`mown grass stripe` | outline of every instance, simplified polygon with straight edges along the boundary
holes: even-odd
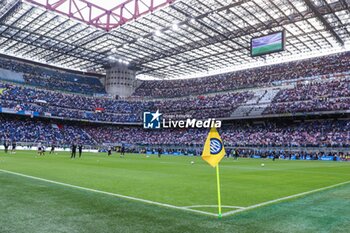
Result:
[[[0,169],[0,172],[6,173],[23,177],[42,181],[55,184],[64,186],[78,189],[97,193],[108,195],[130,200],[137,201],[149,204],[156,205],[169,208],[178,209],[180,210],[193,212],[206,215],[215,216],[216,216],[216,214],[204,211],[196,210],[168,204],[153,201],[134,197],[104,191],[88,188],[69,184],[61,182],[46,179],[38,177],[23,174],[6,170]]]
[[[295,198],[318,192],[329,189],[333,188],[350,183],[350,181],[345,181],[347,182],[344,182],[336,184],[321,188],[312,190],[310,191],[300,193],[284,197],[276,199],[261,203],[249,206],[243,209],[240,209],[227,212],[221,215],[223,216],[227,216],[231,215],[244,211],[253,209],[271,204],[272,204],[286,200]]]

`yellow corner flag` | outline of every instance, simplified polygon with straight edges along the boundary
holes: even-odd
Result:
[[[226,153],[223,145],[222,140],[216,128],[211,128],[211,129],[206,140],[202,154],[202,159],[209,163],[212,167],[216,167],[225,155]]]
[[[226,154],[221,137],[220,136],[216,129],[217,128],[211,128],[211,129],[206,140],[202,154],[202,159],[209,163],[212,167],[216,167],[217,184],[218,204],[218,218],[220,219],[222,218],[221,205],[220,181],[219,170],[219,163],[225,155]]]

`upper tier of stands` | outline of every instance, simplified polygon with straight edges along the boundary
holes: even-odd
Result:
[[[186,115],[197,119],[216,118],[239,118],[255,114],[259,117],[274,114],[301,114],[314,112],[345,111],[350,110],[350,52],[319,58],[315,58],[298,62],[288,63],[289,67],[287,72],[285,64],[237,72],[232,74],[242,74],[249,73],[254,74],[251,79],[257,81],[251,85],[257,85],[263,81],[255,76],[264,70],[268,71],[270,83],[275,83],[273,87],[259,87],[238,90],[230,90],[234,87],[229,85],[230,91],[210,94],[198,95],[190,97],[154,99],[144,100],[118,100],[105,98],[91,97],[85,95],[71,94],[39,88],[24,86],[20,84],[12,84],[0,81],[0,112],[13,113],[28,115],[62,118],[67,119],[119,123],[142,122],[142,116],[144,111],[154,111],[158,110],[165,115]],[[200,80],[203,80],[203,87],[207,87],[208,92],[218,91],[216,85],[235,80],[229,73],[227,77],[215,78],[224,82],[216,81],[213,85],[206,79],[173,81],[175,85],[174,89],[191,91],[197,85],[195,92],[204,91],[200,85]],[[281,74],[288,81],[288,86],[278,81]],[[15,63],[12,70],[28,66]],[[12,63],[1,63],[9,69]],[[75,83],[82,91],[87,83],[80,86]],[[267,80],[266,75],[260,74],[263,79]],[[49,84],[55,85],[60,82],[55,81]],[[289,76],[284,75],[282,71],[286,71]],[[249,80],[248,76],[243,80]],[[160,81],[165,83],[169,81]],[[269,84],[264,82],[265,86]]]
[[[76,93],[88,94],[90,95],[96,93],[105,94],[106,92],[102,84],[98,78],[89,76],[66,72],[61,71],[54,69],[50,69],[45,67],[22,62],[18,61],[14,59],[9,59],[0,57],[0,68],[11,71],[23,74],[23,80],[25,84],[41,87],[46,89],[57,90]],[[0,76],[0,80],[1,79],[9,80],[9,78]],[[22,80],[16,79],[11,80],[17,82],[22,82]]]
[[[297,84],[294,88],[281,90],[273,100],[271,104],[265,109],[264,114],[299,113],[321,111],[329,111],[350,110],[350,77],[334,80],[320,80]]]
[[[337,54],[314,58],[285,63],[274,65],[255,68],[223,74],[208,77],[184,80],[143,81],[141,85],[136,90],[134,96],[153,97],[161,98],[164,97],[174,97],[225,91],[244,88],[268,86],[279,83],[281,81],[297,79],[314,76],[326,75],[328,74],[345,72],[350,70],[350,52],[346,52]]]

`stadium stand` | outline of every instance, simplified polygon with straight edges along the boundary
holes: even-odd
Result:
[[[160,109],[163,113],[174,114],[188,114],[194,117],[200,118],[213,117],[229,117],[231,112],[238,106],[251,98],[251,94],[248,92],[228,93],[209,96],[199,96],[196,98],[187,99],[147,101],[138,101],[116,100],[56,92],[10,84],[2,83],[0,86],[4,90],[0,96],[1,106],[7,108],[14,108],[18,111],[34,111],[39,115],[72,119],[111,122],[140,122],[142,119],[142,112],[147,109],[152,110]]]
[[[335,147],[346,147],[350,146],[349,136],[350,124],[349,120],[315,120],[317,121],[294,122],[286,121],[282,122],[276,121],[263,121],[259,123],[245,122],[232,123],[222,127],[222,137],[227,146],[239,147],[244,146],[273,147],[277,146],[296,147],[314,147],[318,146]],[[86,127],[85,130],[94,138],[99,142],[120,143],[126,143],[131,144],[138,141],[141,145],[186,145],[190,146],[197,145],[201,145],[207,134],[207,130],[195,129],[176,129],[163,131],[151,130],[144,130],[137,127],[125,127],[105,126],[103,127]]]
[[[64,124],[50,123],[50,121],[46,121],[34,119],[17,117],[11,117],[4,115],[0,116],[0,137],[2,141],[8,140],[9,141],[13,141],[30,144],[37,145],[37,143],[42,143],[48,145],[54,144],[59,145],[63,147],[64,145],[69,146],[71,142],[82,143],[88,145],[93,145],[94,143],[93,139],[87,134],[84,131],[81,127],[70,124]]]
[[[118,100],[57,92],[18,85],[5,83],[0,83],[0,87],[2,90],[2,95],[0,95],[0,105],[3,109],[10,108],[12,112],[23,111],[30,111],[35,112],[34,115],[69,119],[108,122],[141,122],[143,111],[156,111],[158,108],[163,114],[178,115],[187,115],[200,119],[209,118],[227,118],[231,117],[236,118],[254,115],[253,116],[295,113],[314,112],[345,111],[349,109],[349,79],[345,78],[339,79],[332,79],[318,80],[311,82],[297,84],[291,88],[278,88],[262,91],[255,91],[252,89],[245,91],[204,95],[188,98],[168,99],[146,100]],[[82,103],[78,105],[75,103]]]
[[[2,115],[0,119],[0,139],[5,140],[35,143],[40,142],[46,144],[56,143],[62,145],[68,145],[73,142],[79,142],[87,145],[94,146],[106,144],[112,144],[116,145],[123,144],[143,146],[172,146],[185,148],[191,146],[201,146],[207,135],[207,130],[203,129],[170,129],[165,131],[155,130],[145,130],[137,126],[92,125],[73,122],[58,122],[50,120],[45,120],[17,117],[13,117],[9,115]],[[260,147],[264,148],[283,147],[292,147],[297,148],[304,147],[335,148],[346,148],[350,147],[350,121],[347,119],[333,120],[285,121],[268,120],[262,121],[249,121],[235,122],[224,126],[221,130],[223,139],[227,147]]]
[[[325,111],[330,111],[349,110],[350,106],[350,82],[349,77],[345,79],[337,80],[320,80],[309,83],[309,82],[296,85],[294,88],[281,91],[278,94],[273,100],[271,105],[265,110],[265,114],[286,113],[306,112]]]
[[[104,143],[122,143],[146,145],[165,145],[170,146],[174,144],[190,146],[201,144],[205,137],[205,130],[193,130],[145,131],[139,127],[110,125],[104,126],[82,125],[75,122],[75,126],[68,126],[64,132],[71,132],[67,135],[59,130],[50,126],[46,121],[37,119],[39,117],[67,119],[77,121],[87,121],[105,123],[141,123],[143,111],[154,111],[158,110],[165,115],[170,115],[176,118],[185,115],[199,119],[214,118],[242,118],[253,115],[260,117],[263,124],[239,123],[233,123],[223,128],[223,137],[228,146],[250,146],[267,147],[284,146],[343,147],[349,146],[349,121],[321,121],[288,123],[274,122],[263,118],[267,115],[285,114],[340,111],[346,111],[350,109],[349,52],[326,57],[309,59],[301,63],[295,62],[287,64],[293,65],[289,72],[290,77],[278,78],[285,69],[286,64],[260,68],[253,70],[237,72],[241,74],[249,73],[257,75],[262,71],[267,71],[271,77],[268,81],[274,83],[273,87],[251,87],[261,84],[262,80],[251,83],[250,88],[243,89],[244,85],[239,86],[240,90],[231,90],[236,86],[230,86],[230,91],[207,94],[218,90],[216,84],[211,85],[203,79],[208,84],[206,89],[199,95],[188,97],[169,98],[142,100],[136,98],[130,99],[116,99],[93,97],[86,95],[66,93],[58,91],[46,90],[46,85],[40,88],[24,86],[18,83],[0,82],[0,106],[1,112],[35,117],[36,120],[18,118],[12,119],[6,115],[2,117],[2,139],[24,140],[35,142],[39,141],[69,143],[73,140],[79,140],[89,145],[96,145]],[[197,80],[181,80],[188,85],[184,87],[175,84],[181,81],[169,81],[174,83],[176,88],[191,88],[197,84],[188,84]],[[316,69],[312,71],[305,69],[304,76],[300,76],[302,71],[298,70],[301,66],[310,68],[325,65],[320,70]],[[27,65],[19,65],[15,62],[16,71],[27,69]],[[3,67],[9,69],[9,63],[3,62]],[[224,80],[233,80],[230,73]],[[272,81],[289,79],[286,83]],[[334,59],[340,59],[340,62],[333,62]],[[32,131],[41,132],[37,135]],[[58,78],[63,80],[68,76]],[[20,133],[13,129],[20,129]],[[87,135],[79,138],[78,135]]]
[[[7,81],[20,83],[24,83],[25,81],[23,77],[23,74],[19,73],[13,71],[0,68],[0,79],[3,80]]]
[[[208,77],[194,79],[180,80],[144,81],[135,92],[133,95],[147,97],[170,97],[183,96],[233,90],[233,89],[237,89],[261,86],[277,85],[284,81],[290,81],[301,80],[309,77],[327,75],[349,71],[350,59],[350,53],[348,52],[338,54],[285,63],[240,71]]]
[[[8,59],[0,57],[0,67],[3,73],[7,72],[12,71],[11,73],[17,72],[17,74],[13,74],[13,76],[23,76],[24,82],[27,84],[53,90],[58,90],[76,93],[90,94],[99,93],[105,94],[106,92],[100,80],[97,78],[89,76],[85,76],[42,67],[37,65],[21,62],[14,59]],[[11,81],[18,81],[23,82],[22,78],[13,78],[9,79],[8,76],[0,76],[0,79]]]

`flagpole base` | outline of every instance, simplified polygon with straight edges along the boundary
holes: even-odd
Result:
[[[222,219],[222,214],[218,214],[218,219]]]

